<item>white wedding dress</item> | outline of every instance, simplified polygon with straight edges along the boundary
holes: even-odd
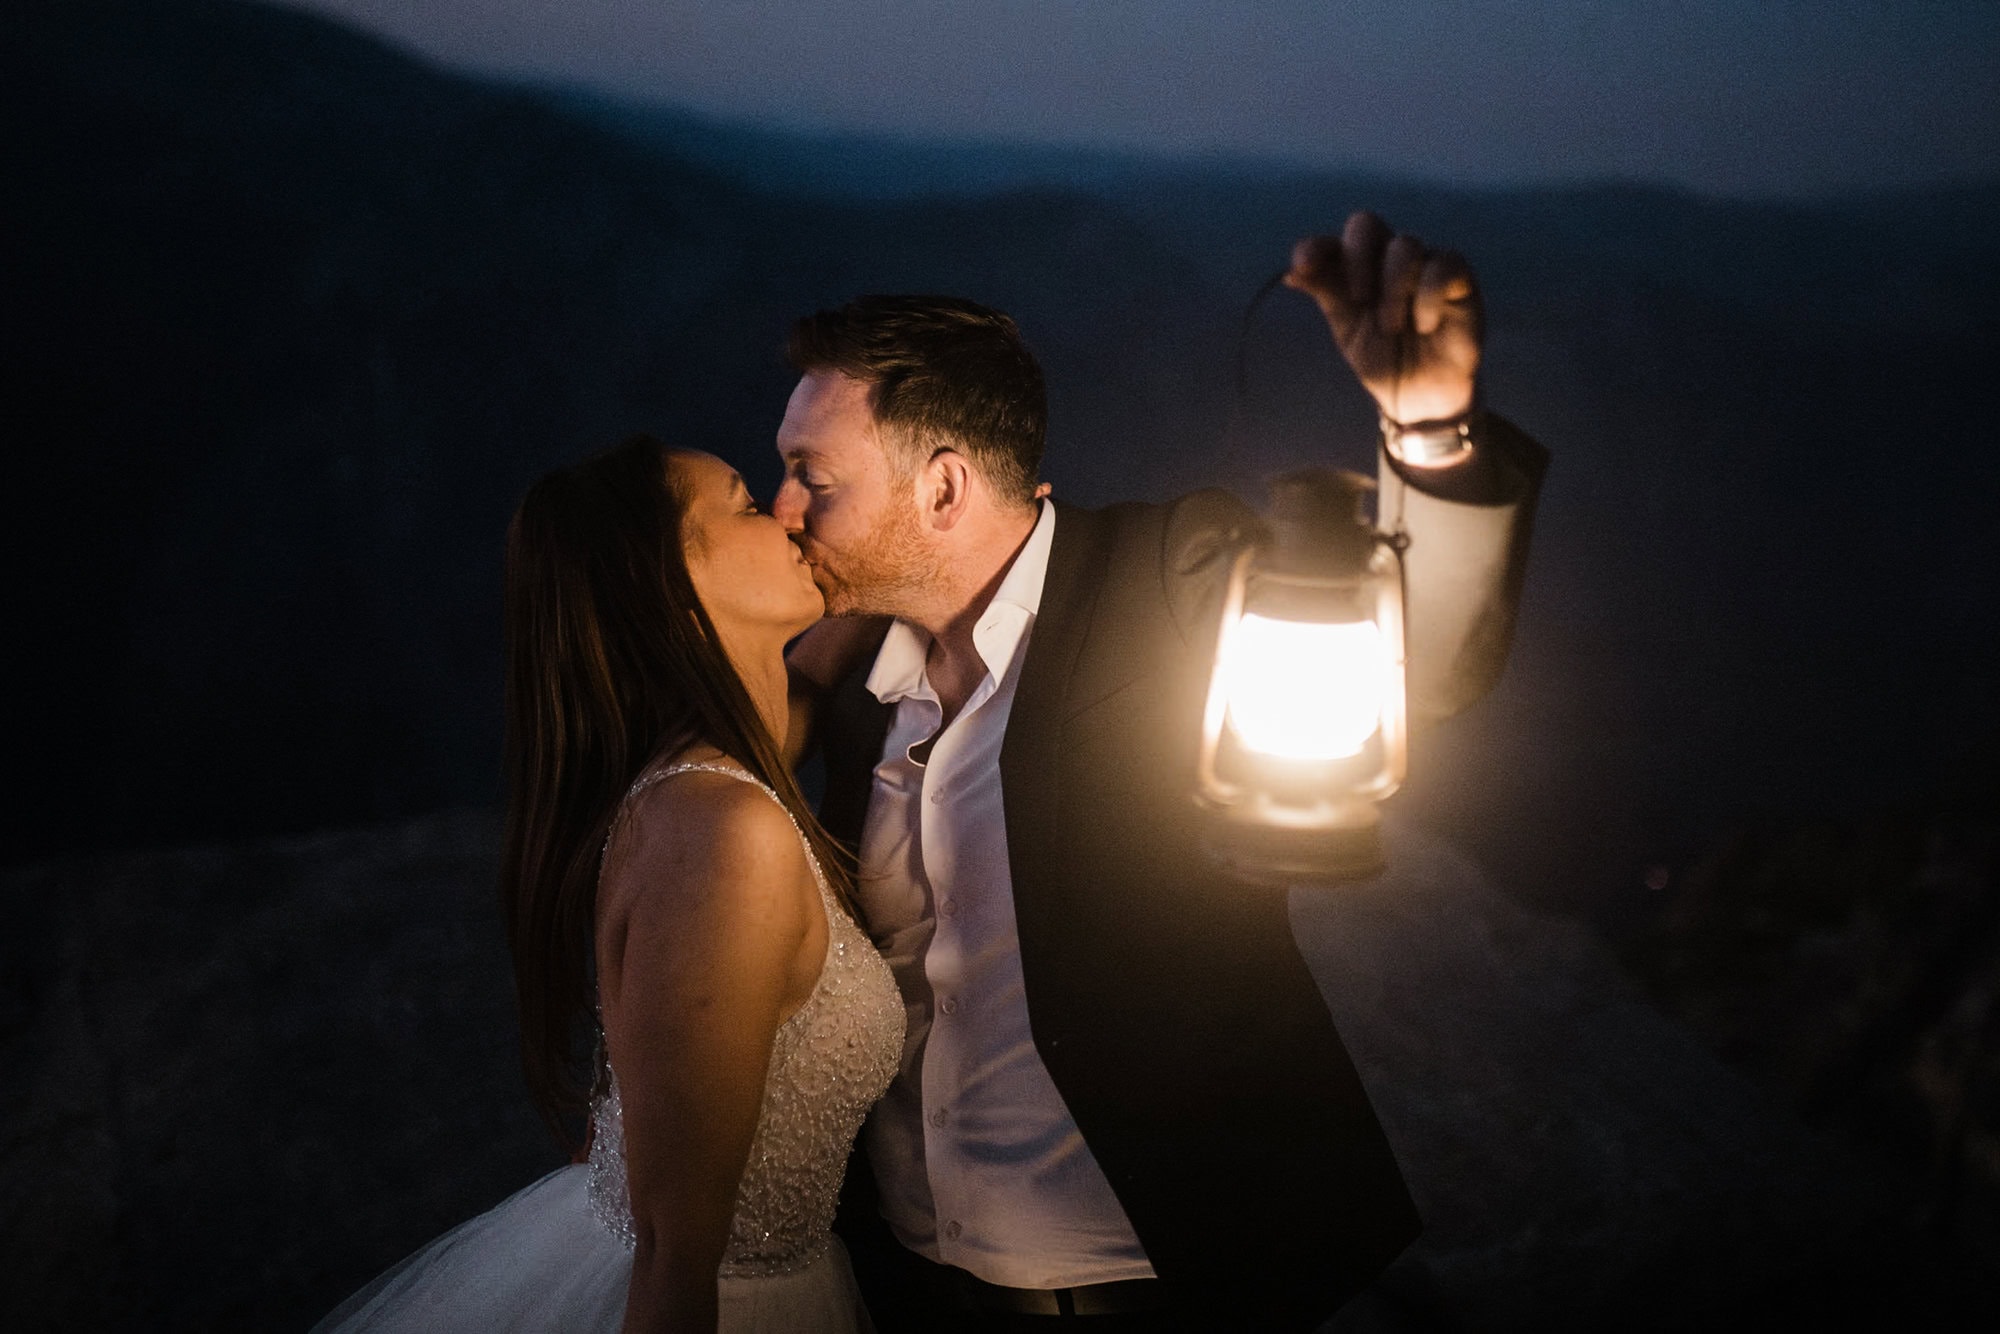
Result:
[[[805,846],[830,928],[826,956],[815,990],[776,1033],[757,1127],[739,1189],[718,1284],[721,1334],[862,1334],[871,1329],[843,1249],[830,1231],[838,1193],[856,1130],[897,1069],[903,1042],[904,1009],[890,972],[870,941],[835,900],[809,845]],[[478,1217],[448,1232],[375,1279],[313,1328],[319,1331],[556,1331],[586,1334],[620,1329],[635,1239],[627,1194],[620,1095],[614,1071],[593,1106],[594,1135],[588,1162],[554,1171]],[[650,771],[634,783],[626,802],[656,781],[697,769],[758,783],[733,765],[682,763]]]

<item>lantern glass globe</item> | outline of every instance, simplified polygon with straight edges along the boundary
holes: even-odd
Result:
[[[1220,664],[1229,726],[1242,748],[1274,758],[1297,761],[1332,761],[1356,756],[1381,727],[1383,709],[1390,693],[1393,664],[1379,626],[1372,620],[1328,623],[1275,618],[1247,611],[1229,631]]]

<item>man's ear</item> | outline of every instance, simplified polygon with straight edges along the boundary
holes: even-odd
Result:
[[[935,532],[949,531],[965,518],[969,508],[974,480],[972,467],[963,454],[949,448],[942,448],[935,452],[925,466],[923,476],[927,498],[925,519]]]

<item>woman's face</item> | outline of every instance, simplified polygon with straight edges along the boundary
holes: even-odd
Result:
[[[777,632],[787,639],[819,619],[825,607],[809,566],[780,523],[754,502],[737,472],[721,459],[702,452],[676,451],[669,462],[687,496],[687,510],[682,534],[691,581],[708,615],[726,638],[738,631]]]

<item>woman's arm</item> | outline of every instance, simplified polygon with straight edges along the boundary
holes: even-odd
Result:
[[[811,923],[810,876],[795,831],[784,813],[759,790],[723,776],[691,774],[658,785],[643,796],[614,843],[599,906],[600,999],[609,1054],[621,1086],[628,1184],[637,1240],[624,1327],[625,1331],[711,1331],[715,1328],[718,1271],[739,1184],[757,1124],[773,1037],[784,1012],[797,1002],[798,965]]]

